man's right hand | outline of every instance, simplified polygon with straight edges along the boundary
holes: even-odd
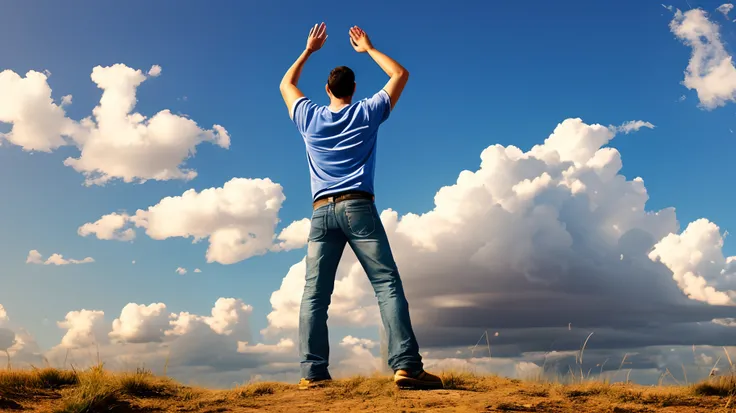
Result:
[[[310,31],[307,41],[306,50],[310,52],[315,52],[321,48],[324,44],[328,36],[326,33],[326,26],[324,22],[313,27]]]
[[[351,44],[356,51],[360,53],[364,53],[374,48],[367,34],[361,29],[357,26],[354,26],[349,29],[349,33]]]

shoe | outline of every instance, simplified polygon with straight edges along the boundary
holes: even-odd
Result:
[[[425,372],[427,371],[422,370],[415,374],[413,374],[406,370],[396,370],[394,377],[394,381],[397,386],[403,388],[426,389],[441,389],[444,387],[441,378],[435,375]]]
[[[311,388],[320,387],[326,384],[330,380],[329,378],[317,379],[309,379],[301,378],[298,385],[299,390],[307,390]]]

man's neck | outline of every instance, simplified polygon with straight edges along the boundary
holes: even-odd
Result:
[[[329,104],[329,109],[334,112],[338,112],[339,111],[345,107],[350,105],[352,100],[353,99],[331,99],[330,106]]]

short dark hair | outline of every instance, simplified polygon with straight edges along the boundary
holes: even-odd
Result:
[[[340,66],[333,69],[330,73],[328,80],[328,86],[331,93],[337,98],[351,97],[354,92],[355,78],[354,72],[348,67],[344,66]]]

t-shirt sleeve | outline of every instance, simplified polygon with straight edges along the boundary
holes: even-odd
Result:
[[[301,97],[294,102],[292,110],[292,120],[301,134],[305,134],[313,118],[316,111],[317,105],[307,98],[305,97]]]
[[[369,116],[370,122],[376,126],[379,125],[389,118],[391,107],[390,97],[384,89],[381,90],[365,101],[365,102]]]

